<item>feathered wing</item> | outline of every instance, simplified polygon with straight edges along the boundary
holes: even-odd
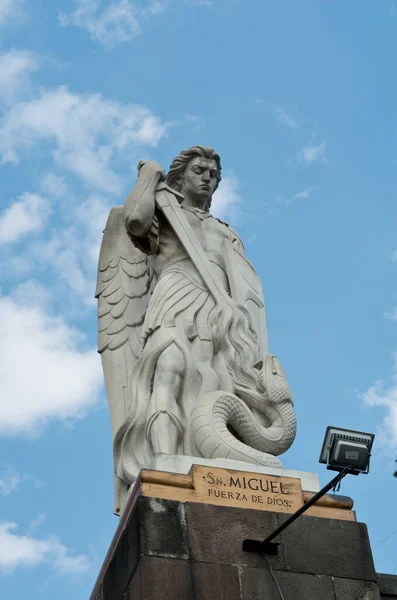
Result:
[[[98,301],[98,351],[101,356],[112,426],[112,438],[126,418],[131,402],[131,374],[141,350],[141,331],[147,309],[152,282],[151,269],[147,256],[133,244],[126,231],[123,219],[123,207],[119,206],[111,210],[105,229],[100,252],[96,293]]]

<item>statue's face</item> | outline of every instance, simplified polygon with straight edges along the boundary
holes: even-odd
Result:
[[[188,164],[184,173],[182,185],[180,191],[184,195],[202,200],[204,204],[210,199],[217,186],[218,181],[217,176],[218,172],[216,160],[199,157],[194,157]]]

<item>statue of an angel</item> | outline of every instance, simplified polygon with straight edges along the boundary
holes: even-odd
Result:
[[[112,423],[115,473],[115,513],[121,512],[126,493],[142,468],[155,468],[157,456],[178,454],[211,458],[225,458],[274,467],[282,466],[275,456],[286,451],[294,441],[296,426],[292,398],[281,367],[276,357],[268,353],[266,320],[261,283],[254,268],[245,256],[242,243],[236,232],[210,213],[212,196],[221,181],[220,156],[211,148],[196,146],[181,152],[173,161],[167,175],[156,161],[139,161],[137,181],[123,206],[111,209],[104,233],[99,262],[97,295],[99,306],[99,344]]]

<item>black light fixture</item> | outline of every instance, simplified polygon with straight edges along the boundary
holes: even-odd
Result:
[[[334,489],[347,474],[367,474],[369,470],[370,457],[374,438],[373,434],[329,426],[326,431],[320,457],[319,462],[327,464],[327,469],[338,471],[336,476],[306,503],[293,514],[279,527],[263,541],[247,539],[243,541],[243,551],[252,552],[270,554],[277,554],[279,543],[271,541],[276,537],[312,506],[331,489]]]
[[[323,444],[320,455],[319,462],[326,464],[329,470],[341,471],[347,468],[349,474],[368,473],[372,446],[374,438],[374,434],[367,433],[330,426],[327,428]]]

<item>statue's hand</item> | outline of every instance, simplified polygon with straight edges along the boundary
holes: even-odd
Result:
[[[141,173],[141,171],[145,173],[145,175],[149,174],[153,174],[154,177],[157,176],[159,181],[164,181],[166,178],[166,173],[160,164],[155,161],[147,160],[139,160],[138,167],[138,178]]]

